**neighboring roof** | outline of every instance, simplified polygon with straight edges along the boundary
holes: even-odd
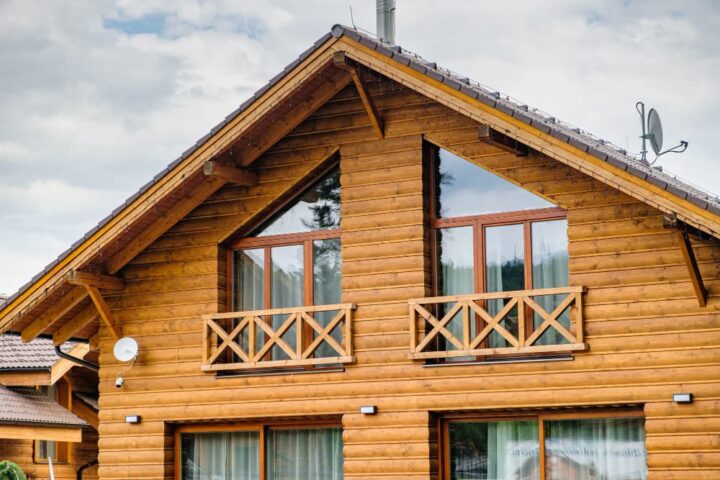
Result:
[[[0,335],[0,370],[49,370],[60,358],[56,353],[51,339],[39,337],[32,341],[27,343],[23,343],[19,335],[13,334]],[[63,351],[67,351],[76,344],[73,342],[67,342],[63,347]]]
[[[99,412],[99,405],[97,396],[82,392],[73,392],[73,396],[79,399],[85,403],[93,409]]]
[[[0,424],[40,424],[44,426],[84,426],[88,424],[50,398],[38,389],[27,387],[15,387],[11,388],[0,386]]]
[[[478,101],[575,148],[655,186],[716,216],[720,216],[720,200],[716,195],[710,194],[629,155],[626,151],[570,125],[491,90],[467,78],[460,76],[398,46],[386,44],[354,29],[336,24],[330,32],[324,35],[228,116],[129,198],[23,286],[6,300],[8,306],[94,235],[110,223],[144,194],[161,182],[187,159],[206,146],[207,142],[257,102],[272,88],[286,77],[297,67],[331,41],[346,37],[402,65],[420,73],[426,78],[439,82],[471,99]],[[58,284],[46,285],[46,291],[52,291]],[[0,320],[6,313],[0,305]],[[717,235],[720,231],[713,229],[711,233]],[[9,324],[4,322],[0,326],[7,328]],[[712,225],[720,224],[719,220]]]

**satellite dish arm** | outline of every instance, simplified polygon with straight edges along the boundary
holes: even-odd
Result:
[[[683,153],[687,148],[689,144],[687,141],[682,140],[681,139],[680,144],[659,153],[655,158],[651,164],[651,165],[655,163],[658,159],[661,156],[667,153]]]

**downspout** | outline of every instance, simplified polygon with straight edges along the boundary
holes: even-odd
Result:
[[[76,480],[82,480],[84,471],[85,470],[97,464],[99,460],[95,459],[80,466],[77,471],[76,476]]]
[[[58,356],[64,359],[66,359],[78,365],[82,366],[91,370],[99,374],[99,366],[93,363],[73,356],[66,353],[61,350],[60,346],[55,346],[55,351]]]

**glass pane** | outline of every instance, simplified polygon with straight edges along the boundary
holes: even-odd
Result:
[[[485,240],[486,292],[499,292],[525,290],[524,235],[523,224],[485,228]],[[518,314],[516,307],[505,318],[501,323],[512,335],[517,336],[518,332],[517,318]],[[489,335],[489,345],[493,348],[507,347],[511,345],[500,334],[495,331]],[[497,315],[508,301],[502,299],[488,301],[488,312],[492,315]]]
[[[594,419],[547,421],[545,425],[546,437],[546,460],[547,480],[571,479],[576,480],[646,480],[647,474],[644,423],[644,419],[636,418],[621,418],[617,419]]]
[[[450,476],[451,480],[506,480],[511,479],[540,480],[538,433],[537,421],[520,421],[453,423],[449,424]]]
[[[267,480],[339,480],[343,478],[343,457],[342,430],[338,428],[320,429],[269,430],[268,434],[267,457]]]
[[[554,207],[552,203],[486,170],[443,149],[437,149],[435,154],[436,202],[436,218],[443,218]]]
[[[569,285],[567,220],[532,222],[532,265],[533,289],[565,287]],[[565,299],[567,295],[547,295],[534,297],[535,301],[545,310],[550,313]],[[554,345],[568,342],[562,335],[553,328],[549,328],[534,344],[539,345]],[[570,329],[569,308],[558,319],[563,326]],[[543,318],[534,312],[534,328],[538,328],[543,322]]]
[[[339,168],[335,168],[292,203],[281,213],[260,229],[254,236],[264,236],[339,228],[340,224],[340,173]]]
[[[264,309],[264,277],[265,269],[264,265],[265,257],[263,249],[248,249],[235,251],[233,261],[234,287],[233,303],[234,301],[234,311],[246,311]]]
[[[271,282],[271,308],[295,307],[304,305],[304,245],[288,245],[290,246],[275,247],[271,249],[271,263],[272,267]],[[296,345],[296,329],[294,325],[281,337],[290,348],[294,349]],[[282,360],[290,358],[280,346],[274,346],[272,350],[272,360]],[[289,315],[274,315],[271,319],[271,324],[274,330],[278,330],[287,319]]]
[[[473,227],[462,227],[446,228],[437,230],[436,249],[436,274],[437,295],[442,296],[451,295],[470,294],[475,292],[474,277]],[[460,311],[447,325],[447,329],[458,339],[462,340],[462,315]],[[432,311],[432,305],[427,306],[439,319],[443,317],[449,309],[453,307],[454,303],[437,304],[436,311]],[[436,347],[440,351],[458,349],[440,334]],[[454,361],[461,361],[468,360],[468,357],[459,357]],[[474,325],[471,325],[471,337],[475,334]]]
[[[181,480],[260,480],[260,458],[259,431],[239,431],[237,432],[228,432],[185,434],[181,434]]]
[[[341,300],[341,245],[339,237],[334,239],[317,240],[313,242],[313,287],[314,305],[324,305],[339,304]],[[324,341],[314,352],[314,357],[334,357],[340,355]],[[329,311],[327,312],[317,312],[314,317],[321,326],[326,327],[339,311]],[[335,328],[330,334],[342,346],[343,337],[341,328]],[[315,338],[318,333],[312,334]]]

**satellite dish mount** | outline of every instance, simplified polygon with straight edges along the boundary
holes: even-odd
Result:
[[[662,151],[663,135],[662,124],[657,110],[651,108],[648,113],[647,118],[645,112],[645,106],[643,102],[636,102],[636,109],[641,117],[642,131],[641,139],[642,143],[641,157],[642,161],[647,162],[647,142],[649,141],[652,149],[656,156],[654,160],[649,164],[652,165],[657,161],[659,157],[667,153],[682,153],[688,148],[688,141],[681,140],[680,144],[666,150]]]

